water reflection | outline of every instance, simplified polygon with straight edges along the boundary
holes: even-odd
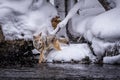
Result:
[[[65,64],[67,63],[61,64],[55,64],[49,63],[48,66],[50,67],[57,68],[55,67],[66,69],[75,69],[86,70],[87,68],[86,67],[90,66],[87,64],[81,64],[83,65],[77,64]]]

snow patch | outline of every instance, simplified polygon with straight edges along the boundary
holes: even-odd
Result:
[[[51,19],[56,16],[57,16],[57,11],[54,6],[47,2],[45,1],[47,0],[39,0],[36,2],[32,0],[28,1],[30,0],[24,0],[26,1],[22,0],[20,1],[18,0],[2,0],[1,3],[3,5],[0,5],[0,22],[2,25],[3,32],[5,36],[6,41],[7,40],[22,39],[28,40],[29,39],[31,40],[33,37],[33,35],[36,35],[40,33],[41,32],[45,35],[50,34],[48,33],[52,31],[50,30],[54,30],[53,29],[51,25]],[[22,4],[21,6],[19,5]]]
[[[103,63],[112,64],[120,64],[120,54],[116,56],[112,56],[104,57],[103,59]]]
[[[56,61],[71,62],[71,60],[77,61],[81,61],[83,58],[88,57],[89,57],[89,58],[92,62],[95,58],[95,57],[92,53],[87,44],[71,44],[68,46],[62,46],[62,50],[60,51],[51,51],[48,55],[46,59],[47,59],[47,62],[52,62],[53,60]]]

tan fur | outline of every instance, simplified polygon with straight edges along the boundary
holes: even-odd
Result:
[[[40,52],[39,63],[41,63],[45,61],[44,58],[45,60],[45,55],[44,57],[45,52],[49,51],[51,48],[52,48],[59,51],[61,50],[60,43],[62,43],[67,44],[68,42],[68,40],[64,38],[60,38],[62,39],[59,38],[59,39],[55,37],[56,36],[52,36],[42,37],[42,34],[37,35],[39,36],[34,36],[33,39],[33,44],[36,49]]]

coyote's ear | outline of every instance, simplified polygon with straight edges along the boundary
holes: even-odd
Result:
[[[42,35],[42,31],[39,35],[40,37]]]

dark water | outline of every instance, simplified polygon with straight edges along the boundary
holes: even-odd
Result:
[[[120,80],[120,65],[101,65],[89,64],[91,65],[83,64],[57,64],[47,63],[45,64],[40,64],[32,66],[14,66],[16,65],[12,66],[8,66],[2,67],[0,69],[0,80]]]

